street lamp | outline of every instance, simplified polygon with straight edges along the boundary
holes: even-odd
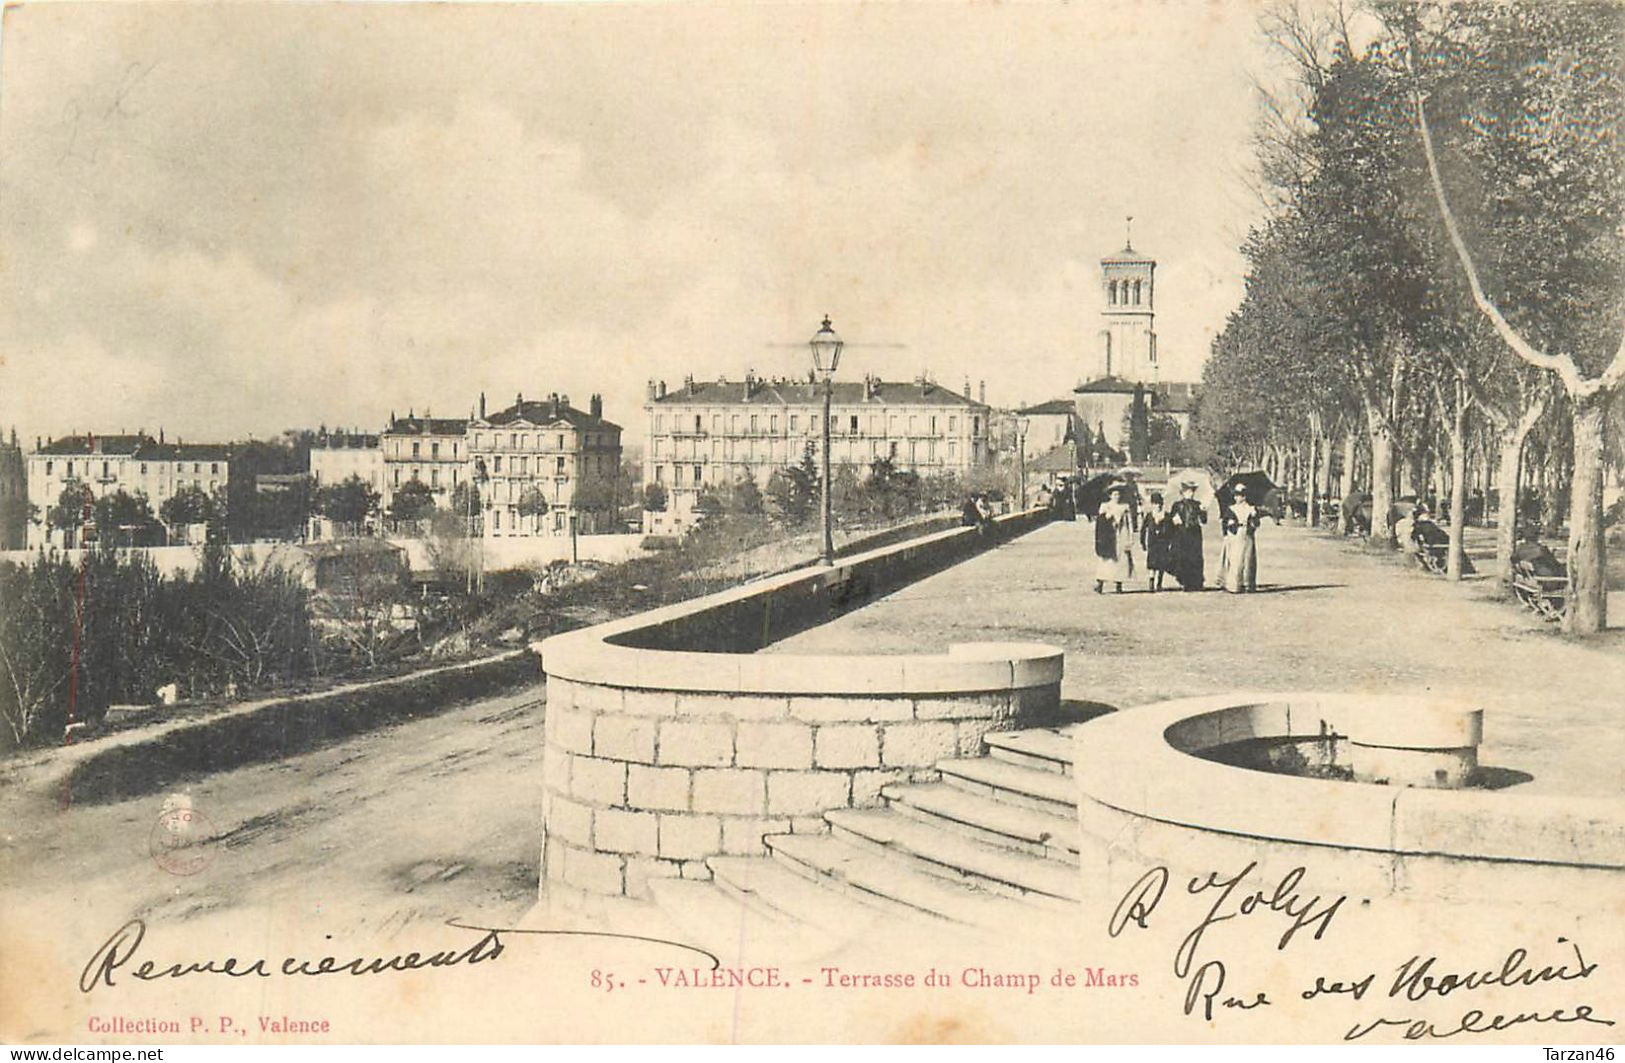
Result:
[[[1020,498],[1021,508],[1024,512],[1028,507],[1028,489],[1025,456],[1025,442],[1030,424],[1029,418],[1019,415],[1016,419],[1016,427],[1018,439],[1018,453]]]
[[[823,382],[822,423],[821,493],[823,545],[822,564],[833,567],[834,559],[831,493],[830,429],[833,375],[836,371],[844,343],[833,330],[830,317],[826,314],[818,331],[809,342],[816,374]]]

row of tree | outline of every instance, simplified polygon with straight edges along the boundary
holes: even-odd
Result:
[[[1340,466],[1345,494],[1362,485],[1372,495],[1372,541],[1390,546],[1395,487],[1441,480],[1448,489],[1452,536],[1449,573],[1459,579],[1469,479],[1498,487],[1499,567],[1507,578],[1520,496],[1537,476],[1548,499],[1566,492],[1571,600],[1565,623],[1573,633],[1594,633],[1605,625],[1603,482],[1625,377],[1625,211],[1618,137],[1625,106],[1621,69],[1625,7],[1541,2],[1430,4],[1382,1],[1359,13],[1290,0],[1267,15],[1264,28],[1294,66],[1292,89],[1272,97],[1256,142],[1262,191],[1272,209],[1243,247],[1249,263],[1245,298],[1215,342],[1206,370],[1197,430],[1223,460],[1249,465],[1260,458],[1298,470],[1312,508]]]
[[[39,554],[29,565],[0,564],[0,695],[5,741],[15,744],[61,740],[69,723],[96,724],[113,703],[151,704],[159,687],[172,683],[183,696],[219,693],[237,686],[261,687],[310,675],[320,664],[308,593],[297,580],[279,571],[255,572],[233,568],[225,549],[217,544],[206,548],[200,570],[192,577],[165,577],[141,555],[122,556],[113,550],[94,550],[75,563],[56,555]]]

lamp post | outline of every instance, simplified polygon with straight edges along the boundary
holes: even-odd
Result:
[[[836,371],[844,343],[833,330],[830,317],[826,314],[819,329],[809,343],[816,373],[823,383],[822,419],[821,494],[823,545],[822,565],[833,566],[834,556],[831,489],[830,426],[832,395],[832,378]]]
[[[1030,423],[1028,417],[1018,416],[1016,420],[1016,427],[1018,439],[1019,493],[1021,508],[1024,512],[1028,507],[1028,491],[1027,474],[1025,460],[1025,443]]]

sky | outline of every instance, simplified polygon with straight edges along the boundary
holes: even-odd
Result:
[[[1236,1],[728,5],[30,4],[7,7],[0,35],[0,426],[33,437],[164,427],[170,438],[234,440],[316,425],[380,428],[391,412],[465,416],[484,391],[493,410],[524,396],[604,394],[608,417],[635,429],[647,379],[806,373],[808,339],[826,312],[850,342],[840,375],[987,383],[988,400],[1006,406],[1064,395],[1087,373],[1101,310],[1098,258],[1122,247],[1129,214],[1136,248],[1157,257],[1159,350],[1165,379],[1197,379],[1212,337],[1241,296],[1241,239],[1262,210],[1248,184],[1256,76],[1271,66],[1251,6]]]

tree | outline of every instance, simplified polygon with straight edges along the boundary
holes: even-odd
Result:
[[[431,488],[420,480],[413,478],[394,492],[389,511],[390,520],[400,523],[417,521],[428,517],[437,507]]]
[[[1606,564],[1602,499],[1609,407],[1625,383],[1625,340],[1619,339],[1625,255],[1617,133],[1625,117],[1621,79],[1622,47],[1618,8],[1524,3],[1467,7],[1430,26],[1421,13],[1396,6],[1384,12],[1409,76],[1414,130],[1426,160],[1428,184],[1474,305],[1512,356],[1552,378],[1569,402],[1574,467],[1569,516],[1569,602],[1563,625],[1570,633],[1593,634],[1606,627]],[[1446,160],[1458,186],[1453,194],[1445,185]],[[1456,203],[1469,203],[1471,215],[1457,215]],[[1483,277],[1489,276],[1498,292],[1493,298]]]
[[[642,498],[642,508],[648,512],[665,512],[668,502],[668,494],[664,485],[657,482],[652,482],[645,485]]]
[[[542,489],[535,485],[529,485],[522,492],[516,504],[516,510],[523,517],[529,518],[534,524],[537,519],[550,511],[551,505]]]
[[[820,498],[820,472],[813,455],[813,447],[810,441],[805,446],[801,462],[775,470],[769,479],[766,490],[766,507],[770,516],[783,527],[796,527],[804,524],[816,513]]]
[[[447,509],[451,513],[463,517],[479,517],[483,510],[483,501],[479,492],[472,483],[465,481],[457,484],[451,493]]]
[[[97,500],[93,507],[94,521],[102,542],[132,546],[144,538],[156,523],[146,495],[138,491],[132,495],[121,489]]]
[[[54,505],[49,508],[47,514],[47,525],[64,531],[66,544],[71,546],[74,535],[84,524],[93,503],[93,494],[87,486],[77,481],[69,481],[61,490]]]
[[[761,490],[752,478],[746,477],[736,482],[732,488],[728,504],[729,512],[747,516],[756,516],[762,514],[764,509],[764,498]]]
[[[163,522],[172,528],[216,522],[220,515],[216,505],[218,501],[200,488],[189,485],[178,490],[160,505],[159,515]]]
[[[317,511],[333,523],[353,528],[359,526],[377,511],[380,501],[378,492],[366,481],[355,474],[338,483],[324,486],[316,492],[315,504]]]

